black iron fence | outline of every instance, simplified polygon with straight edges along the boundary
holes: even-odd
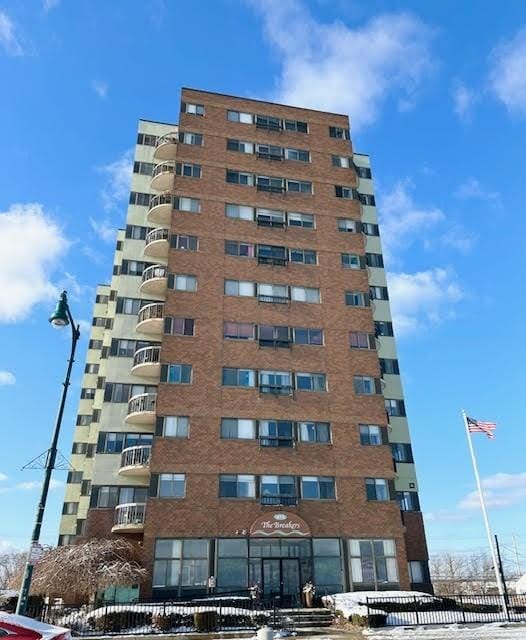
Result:
[[[27,615],[43,622],[71,629],[74,636],[95,636],[115,634],[127,634],[131,635],[173,633],[206,632],[237,630],[253,631],[267,625],[275,629],[284,629],[290,632],[294,631],[294,618],[291,603],[287,603],[287,609],[280,608],[280,599],[264,600],[244,595],[212,596],[183,601],[116,603],[78,605],[56,604],[38,604],[28,609]]]
[[[380,591],[377,596],[364,598],[368,613],[368,626],[398,626],[413,625],[477,623],[526,621],[526,595],[513,595],[508,597],[505,603],[500,595],[455,595],[444,597],[418,596],[390,597],[382,597]]]

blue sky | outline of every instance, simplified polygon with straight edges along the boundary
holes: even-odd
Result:
[[[480,549],[485,543],[481,519],[473,499],[473,481],[460,414],[462,406],[476,417],[498,421],[497,439],[491,443],[481,435],[475,437],[495,530],[508,548],[514,533],[526,558],[526,477],[521,368],[524,357],[523,257],[525,228],[523,199],[526,108],[526,23],[523,2],[508,0],[495,11],[493,3],[433,2],[342,1],[252,2],[229,0],[188,3],[165,0],[31,0],[0,0],[0,76],[2,81],[0,168],[3,179],[0,197],[0,393],[4,437],[0,457],[0,546],[24,546],[29,536],[41,473],[19,469],[46,448],[58,401],[69,336],[51,330],[46,321],[60,287],[68,287],[75,316],[85,324],[90,318],[95,284],[109,281],[116,227],[124,224],[132,147],[139,118],[176,122],[181,85],[349,113],[355,150],[372,155],[405,391],[431,551]],[[84,330],[60,446],[66,456],[70,449],[87,334]],[[42,539],[55,543],[65,474],[57,472]]]

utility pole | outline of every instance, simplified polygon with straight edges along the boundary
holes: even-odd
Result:
[[[512,535],[512,541],[513,547],[516,563],[517,568],[517,572],[519,579],[522,575],[522,572],[520,562],[517,545],[516,539],[516,535]]]
[[[507,604],[509,601],[509,597],[503,569],[502,561],[501,557],[499,544],[498,539],[498,535],[497,537],[496,533],[494,537],[495,541],[496,552],[498,561],[498,569],[500,574],[503,587],[504,591],[504,596]]]

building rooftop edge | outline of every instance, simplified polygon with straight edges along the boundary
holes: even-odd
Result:
[[[168,122],[153,120],[145,118],[139,118],[139,122],[147,122],[151,123],[167,125],[172,126],[178,126],[178,123],[174,122]]]

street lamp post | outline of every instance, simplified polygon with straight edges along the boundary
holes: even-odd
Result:
[[[75,325],[68,303],[66,291],[63,291],[55,309],[49,320],[54,328],[62,328],[70,324],[72,332],[72,341],[70,354],[60,402],[50,447],[45,454],[44,475],[40,499],[38,504],[31,542],[16,610],[16,614],[25,615],[35,560],[35,551],[39,542],[44,513],[46,505],[52,472],[57,458],[57,446],[70,378],[77,343],[80,336],[79,325]]]

